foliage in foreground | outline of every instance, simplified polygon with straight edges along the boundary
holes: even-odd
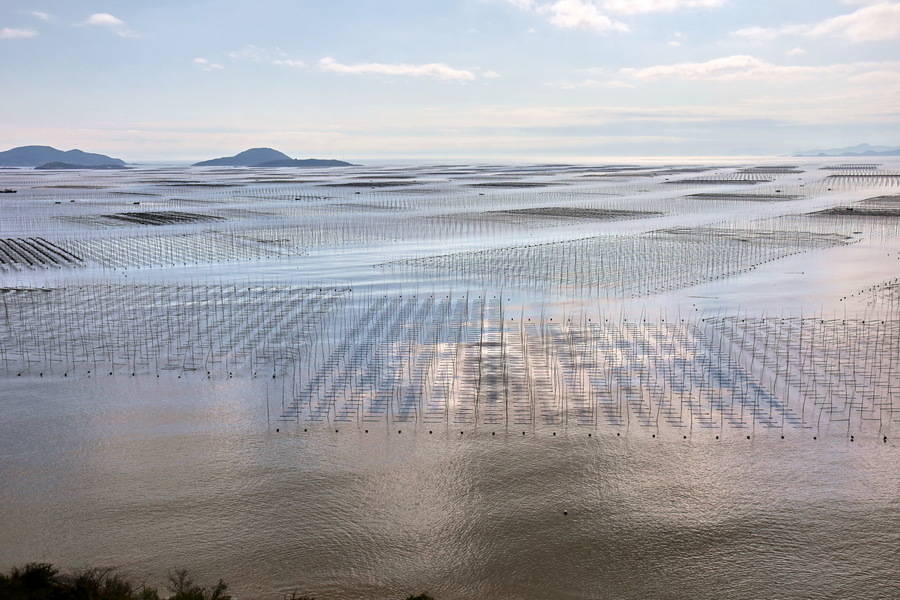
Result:
[[[163,600],[232,600],[231,595],[227,593],[227,585],[221,578],[215,586],[207,587],[196,585],[185,569],[168,573],[167,593],[160,593],[156,588],[134,583],[113,569],[92,568],[63,575],[50,563],[30,563],[20,568],[14,567],[8,574],[0,573],[0,600]],[[430,595],[424,594],[407,596],[406,600],[434,600]],[[294,594],[291,600],[316,600],[308,596],[298,597]]]
[[[30,563],[20,568],[13,568],[9,574],[0,574],[0,599],[7,600],[160,600],[165,597],[171,600],[232,600],[227,591],[227,584],[221,580],[211,588],[196,585],[184,569],[169,574],[168,593],[161,594],[157,589],[141,584],[136,584],[114,570],[97,568],[78,571],[68,575],[60,575],[58,569],[47,563]]]

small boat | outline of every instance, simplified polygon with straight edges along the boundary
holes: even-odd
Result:
[[[9,188],[5,188],[1,190],[0,189],[0,193],[16,193],[17,191],[17,190]]]

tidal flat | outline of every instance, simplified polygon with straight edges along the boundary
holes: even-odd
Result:
[[[748,161],[637,160],[626,164],[382,164],[335,169],[146,167],[104,172],[4,169],[0,178],[0,226],[0,570],[38,560],[69,568],[110,565],[161,586],[169,569],[186,568],[201,579],[225,578],[238,598],[395,598],[426,591],[438,600],[473,598],[867,598],[900,596],[896,533],[900,528],[900,215],[900,160],[776,159]]]

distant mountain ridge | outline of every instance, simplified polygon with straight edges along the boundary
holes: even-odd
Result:
[[[66,151],[62,151],[49,146],[37,146],[23,146],[0,152],[0,166],[13,167],[34,167],[54,162],[94,167],[104,165],[111,165],[126,166],[125,161],[100,154],[84,152],[76,149]]]
[[[850,147],[827,149],[821,149],[802,151],[792,154],[793,157],[805,157],[842,156],[853,157],[900,156],[900,147],[880,146],[872,146],[866,143]]]
[[[196,167],[217,166],[271,167],[324,167],[355,166],[343,161],[328,159],[294,159],[279,151],[269,148],[252,148],[230,157],[223,157],[199,162],[192,165]]]

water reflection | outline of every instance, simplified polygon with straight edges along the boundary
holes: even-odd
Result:
[[[296,589],[320,598],[399,597],[426,589],[437,598],[798,597],[816,589],[823,596],[855,597],[846,576],[869,597],[888,597],[898,592],[893,537],[900,526],[898,456],[893,446],[872,440],[850,443],[842,437],[732,437],[651,438],[641,429],[621,435],[535,428],[525,432],[486,428],[396,428],[352,426],[335,430],[260,430],[241,386],[216,388],[206,384],[177,389],[162,381],[152,390],[114,378],[87,382],[57,399],[45,400],[41,416],[18,410],[3,425],[1,562],[6,565],[48,559],[63,566],[116,565],[158,581],[170,567],[183,566],[206,578],[226,577],[240,598],[273,597]],[[32,403],[49,395],[21,386],[17,402]],[[210,419],[224,404],[236,408],[217,425]],[[142,422],[140,435],[129,434],[129,422]],[[161,407],[178,419],[153,417]]]

